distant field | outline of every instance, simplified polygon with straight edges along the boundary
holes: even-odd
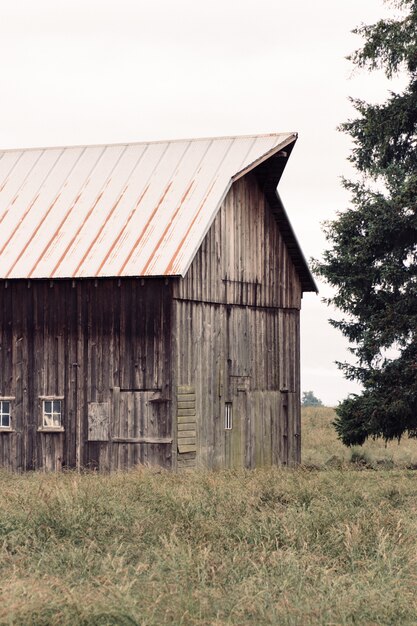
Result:
[[[375,441],[371,440],[364,445],[350,448],[345,447],[338,439],[332,424],[335,414],[334,409],[325,407],[307,407],[302,409],[302,459],[304,464],[331,465],[336,466],[341,462],[345,463],[354,460],[376,467],[413,467],[417,468],[417,439],[402,438],[401,442],[394,441],[386,444],[380,440]]]
[[[326,409],[304,413],[304,442],[305,468],[246,471],[197,472],[178,475],[143,469],[110,476],[67,473],[51,475],[29,474],[23,476],[0,474],[0,624],[29,626],[186,625],[303,625],[409,625],[417,623],[416,587],[417,583],[417,472],[402,467],[415,462],[416,446],[411,442],[387,448],[370,445],[365,454],[372,456],[364,466],[361,449],[350,464],[350,453],[338,444],[329,425],[332,414]]]

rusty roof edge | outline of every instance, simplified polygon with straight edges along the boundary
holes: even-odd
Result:
[[[243,139],[248,138],[260,138],[275,137],[288,134],[292,137],[285,145],[297,138],[297,133],[291,132],[274,132],[270,133],[235,135],[206,136],[195,138],[187,138],[165,139],[146,141],[148,140],[134,141],[123,141],[104,143],[56,145],[46,146],[37,146],[13,148],[0,148],[0,153],[11,152],[42,151],[49,150],[72,149],[128,146],[158,144],[205,141],[212,140]]]

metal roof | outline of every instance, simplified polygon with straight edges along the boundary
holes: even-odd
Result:
[[[185,275],[232,182],[295,141],[294,132],[268,135],[198,139],[161,142],[0,151],[0,278],[52,279],[93,277]]]

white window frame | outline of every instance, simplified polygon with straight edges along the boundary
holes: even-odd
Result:
[[[64,410],[64,396],[40,396],[41,408],[41,424],[37,431],[46,432],[63,432],[64,430],[63,422]],[[59,407],[54,405],[54,403],[59,404]],[[51,403],[51,406],[48,406],[47,403]]]
[[[225,402],[225,410],[224,419],[225,419],[224,424],[224,428],[227,432],[233,429],[233,407],[232,402]]]
[[[16,397],[8,396],[0,396],[0,432],[8,432],[13,431],[12,423],[12,419],[13,413],[12,405]],[[4,411],[3,407],[3,403],[7,402],[9,405],[9,411]],[[8,416],[8,424],[7,426],[3,424],[3,418]]]

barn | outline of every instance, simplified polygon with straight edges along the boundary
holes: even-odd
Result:
[[[276,189],[297,137],[293,132],[279,134],[110,145],[0,151],[0,465],[15,471],[88,467],[104,471],[130,468],[139,463],[168,468],[249,468],[273,464],[297,464],[300,460],[300,389],[299,318],[302,293],[317,290]]]

